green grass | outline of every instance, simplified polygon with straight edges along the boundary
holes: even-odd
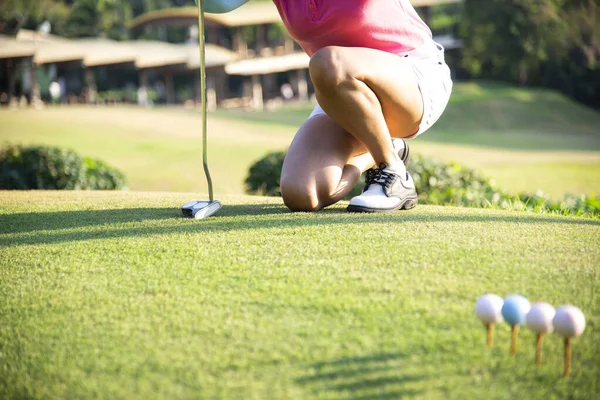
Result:
[[[575,194],[590,193],[591,189],[596,190],[595,194],[598,195],[600,171],[600,164],[592,163],[587,164],[574,162],[554,163],[543,162],[538,164],[534,163],[522,165],[518,164],[514,165],[493,167],[491,166],[484,169],[488,176],[493,176],[499,187],[511,187],[513,190],[521,192],[531,192],[531,187],[548,188],[554,188],[556,184],[555,181],[570,181],[569,185],[562,190],[553,189],[546,192],[557,198],[563,193],[568,191]],[[521,179],[514,179],[521,174],[525,177]]]
[[[587,194],[600,191],[600,116],[598,112],[582,106],[555,92],[542,89],[519,88],[501,84],[472,82],[455,84],[448,108],[434,127],[411,143],[415,151],[447,161],[455,161],[480,170],[487,175],[494,178],[500,187],[513,191],[533,192],[541,190],[559,199],[564,193]],[[238,111],[219,111],[217,115],[226,118],[293,126],[301,125],[313,107],[309,105],[292,107],[274,112],[247,113]]]
[[[0,117],[3,121],[0,131],[0,141],[15,143],[38,143],[72,148],[81,154],[100,158],[120,168],[128,178],[131,190],[207,191],[201,161],[201,120],[199,114],[176,109],[143,110],[136,107],[105,108],[70,107],[66,108],[50,108],[42,111],[30,110],[0,110]],[[248,166],[272,147],[279,148],[287,146],[293,136],[293,129],[282,130],[266,129],[239,122],[222,121],[211,119],[209,124],[210,134],[209,162],[215,174],[215,190],[221,193],[241,193]]]
[[[424,136],[424,140],[446,143],[475,144],[484,146],[517,150],[547,151],[552,150],[600,150],[600,135],[598,129],[600,125],[600,113],[575,103],[559,93],[543,89],[524,89],[491,84],[484,85],[470,83],[457,86],[453,93],[451,104],[441,119],[439,129],[432,129],[431,135]]]
[[[542,89],[521,88],[494,83],[471,83],[455,83],[449,105],[442,117],[430,131],[420,137],[419,141],[456,144],[516,150],[547,151],[556,150],[576,150],[581,151],[600,150],[600,135],[598,129],[600,125],[600,113],[571,101],[563,95],[553,91]],[[251,113],[240,111],[218,111],[216,115],[233,119],[266,122],[295,127],[300,125],[310,113],[312,106],[307,105],[289,107],[275,112],[266,111]]]
[[[500,186],[510,191],[535,191],[540,189],[559,199],[563,193],[587,194],[600,191],[600,114],[577,104],[551,91],[523,89],[502,85],[471,83],[456,84],[448,110],[431,131],[411,142],[414,151],[475,168],[496,179]],[[0,110],[0,142],[46,144],[70,147],[82,154],[100,158],[125,171],[131,190],[158,191],[206,191],[201,164],[200,117],[198,113],[171,108],[144,110],[134,107],[71,107],[40,110]],[[217,193],[242,195],[249,166],[268,152],[287,148],[300,124],[307,118],[312,106],[307,104],[271,112],[218,111],[209,115],[209,160]]]
[[[184,193],[86,192],[0,192],[0,398],[103,398],[394,399],[402,397],[428,399],[468,398],[591,399],[600,392],[600,265],[600,220],[514,212],[421,206],[412,211],[381,215],[356,215],[345,213],[341,205],[316,214],[292,214],[275,198],[220,196],[225,205],[218,215],[202,221],[184,220],[178,216],[178,206],[196,196]],[[508,355],[509,327],[499,324],[493,349],[486,350],[484,328],[474,317],[473,308],[476,298],[487,291],[503,295],[519,292],[534,301],[579,305],[587,316],[587,330],[573,345],[573,377],[562,379],[562,341],[552,334],[545,341],[543,366],[534,367],[534,335],[525,328],[520,333],[519,354],[513,359]]]

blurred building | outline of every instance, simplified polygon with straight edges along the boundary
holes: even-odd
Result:
[[[199,50],[197,45],[198,19],[197,9],[193,7],[160,10],[142,15],[131,21],[129,25],[134,38],[152,31],[159,41],[138,40],[119,42],[101,38],[69,40],[46,33],[20,30],[16,36],[0,36],[0,90],[9,100],[16,94],[25,94],[30,102],[35,102],[53,81],[61,85],[61,101],[96,103],[108,101],[122,101],[137,102],[136,95],[142,92],[145,102],[154,101],[170,104],[199,99]],[[271,2],[251,2],[229,13],[223,14],[206,14],[206,37],[207,104],[210,110],[219,107],[239,107],[260,109],[271,103],[290,99],[307,100],[314,90],[308,77],[309,58],[285,31],[276,8]],[[458,2],[462,0],[411,0],[428,23],[430,6]],[[175,26],[184,27],[189,32],[187,42],[175,44],[166,42],[168,29]],[[435,38],[448,48],[460,45],[450,35]]]
[[[172,44],[158,41],[131,41],[121,42],[100,38],[92,38],[71,40],[34,31],[20,30],[15,37],[0,36],[0,67],[3,80],[0,84],[0,91],[5,91],[10,98],[19,93],[33,99],[39,96],[40,79],[35,70],[45,69],[51,80],[64,81],[65,101],[93,103],[98,102],[98,79],[109,81],[107,87],[122,86],[125,82],[111,82],[116,80],[116,76],[128,76],[132,94],[137,91],[137,87],[149,86],[148,75],[155,74],[157,82],[162,82],[164,102],[174,104],[177,100],[175,94],[174,77],[178,74],[199,76],[192,71],[199,69],[199,51],[197,45]],[[235,53],[224,48],[209,44],[206,49],[206,65],[212,77],[225,75],[224,66],[238,58]],[[136,99],[120,99],[134,101]]]

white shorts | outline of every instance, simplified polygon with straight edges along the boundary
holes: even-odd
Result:
[[[429,129],[440,118],[448,103],[453,85],[449,68],[445,62],[444,57],[444,48],[439,44],[431,40],[430,42],[416,49],[404,57],[411,63],[418,84],[422,95],[423,105],[423,115],[419,130],[408,138],[413,138]],[[308,118],[322,114],[326,114],[324,110],[317,104]]]

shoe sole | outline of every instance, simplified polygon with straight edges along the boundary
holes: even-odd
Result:
[[[391,212],[399,210],[408,210],[413,208],[417,206],[418,202],[418,197],[408,198],[397,206],[393,208],[387,209],[376,209],[362,206],[350,205],[346,208],[348,212],[364,213],[387,212]]]

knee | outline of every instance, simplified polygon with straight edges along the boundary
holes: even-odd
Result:
[[[333,46],[329,46],[320,49],[312,55],[309,64],[309,71],[311,79],[315,87],[322,89],[325,88],[332,88],[337,86],[349,78],[349,74],[343,59],[343,48]]]
[[[316,191],[310,189],[306,186],[300,185],[296,182],[290,180],[282,179],[280,185],[281,194],[285,205],[292,211],[298,211],[311,212],[320,210],[319,202]]]

